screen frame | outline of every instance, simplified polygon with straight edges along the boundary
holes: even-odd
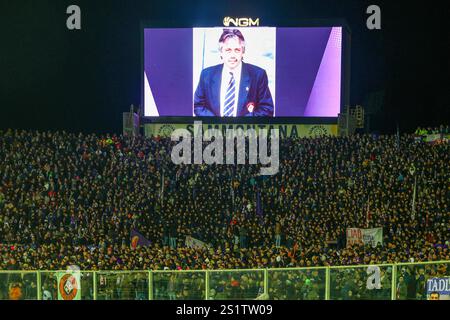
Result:
[[[349,105],[350,77],[350,56],[351,30],[345,19],[315,19],[277,22],[272,20],[267,23],[260,26],[261,27],[290,28],[315,27],[342,27],[341,68],[340,103],[338,116],[332,117],[247,117],[205,117],[183,116],[145,116],[144,85],[144,30],[154,28],[169,28],[173,29],[198,28],[206,28],[223,27],[221,17],[217,22],[191,23],[163,20],[140,20],[140,87],[141,85],[140,100],[142,123],[165,123],[176,122],[180,123],[191,122],[194,120],[201,121],[205,123],[270,123],[283,123],[326,124],[337,123],[339,114],[343,112],[343,107]]]

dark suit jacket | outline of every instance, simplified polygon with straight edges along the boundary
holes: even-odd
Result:
[[[237,112],[237,117],[250,116],[259,116],[272,117],[274,112],[273,102],[270,91],[268,87],[268,78],[265,70],[256,66],[242,62],[241,74]],[[196,116],[221,116],[220,111],[220,97],[221,83],[223,64],[205,68],[201,73],[200,79],[194,97],[194,112]],[[252,101],[255,107],[252,113],[248,111],[247,106]]]

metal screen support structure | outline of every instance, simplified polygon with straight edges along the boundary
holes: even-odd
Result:
[[[397,266],[395,263],[392,267],[392,274],[391,291],[391,300],[396,300],[396,286],[397,270]]]
[[[41,283],[41,272],[39,271],[37,271],[37,300],[42,300]]]
[[[151,270],[148,273],[148,298],[149,300],[153,300],[153,274]]]
[[[205,300],[209,300],[209,272],[210,271],[206,270],[205,275]]]
[[[93,271],[93,299],[96,300],[97,300],[97,272],[95,271]]]
[[[326,275],[325,296],[325,300],[330,300],[330,267],[327,267],[326,270]]]

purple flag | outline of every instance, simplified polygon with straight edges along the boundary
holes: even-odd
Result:
[[[135,230],[132,230],[130,234],[131,242],[131,246],[134,250],[137,246],[150,246],[151,244],[152,243],[141,234]]]

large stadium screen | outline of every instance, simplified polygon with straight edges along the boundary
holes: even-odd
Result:
[[[143,39],[144,54],[143,69],[143,81],[145,116],[170,116],[257,117],[336,117],[340,111],[341,100],[342,44],[342,27],[299,27],[293,28],[259,27],[229,28],[216,27],[212,28],[144,28]]]

